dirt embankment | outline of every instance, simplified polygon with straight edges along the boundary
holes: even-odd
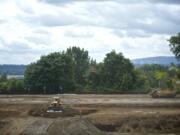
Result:
[[[142,116],[144,117],[138,116],[133,116],[122,118],[116,118],[116,120],[110,120],[109,122],[107,119],[105,123],[105,118],[98,119],[90,121],[99,129],[103,131],[110,132],[129,133],[149,133],[147,132],[156,133],[172,133],[172,132],[176,133],[180,133],[180,116],[179,114],[177,115],[158,115]]]

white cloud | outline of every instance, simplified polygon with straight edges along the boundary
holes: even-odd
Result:
[[[0,4],[0,63],[3,64],[10,63],[27,64],[36,60],[41,56],[55,51],[61,51],[71,46],[78,46],[87,49],[92,57],[98,61],[102,61],[106,53],[112,50],[116,50],[117,52],[121,52],[127,57],[131,59],[144,57],[166,55],[173,55],[169,50],[167,39],[178,32],[180,28],[180,20],[179,16],[180,8],[179,1],[175,0],[169,1],[167,0],[161,1],[149,0],[151,1],[143,0],[140,1],[136,0],[98,0],[98,2],[94,0],[89,0],[85,1],[79,0],[75,1],[71,0],[62,1],[54,0],[28,0],[24,1],[14,0],[1,0]]]

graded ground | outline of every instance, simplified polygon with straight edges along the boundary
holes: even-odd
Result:
[[[163,135],[165,134],[176,135],[180,134],[180,94],[176,98],[158,99],[154,99],[147,95],[0,95],[0,135],[107,135],[132,135],[136,134],[153,135]],[[46,111],[48,106],[52,100],[53,96],[59,96],[62,100],[64,109],[63,113],[47,113]]]

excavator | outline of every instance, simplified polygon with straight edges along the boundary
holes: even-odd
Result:
[[[180,80],[179,79],[175,79],[173,80],[174,88],[175,89],[157,89],[153,90],[150,94],[153,98],[175,98],[177,93],[177,90],[180,90]]]
[[[52,112],[63,112],[63,109],[62,102],[59,97],[53,97],[53,100],[49,106],[47,110],[47,112],[51,113]]]
[[[176,91],[168,89],[162,89],[164,90],[160,89],[156,89],[154,90],[149,94],[154,98],[175,98],[176,96]]]

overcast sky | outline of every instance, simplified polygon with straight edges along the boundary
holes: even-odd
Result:
[[[90,56],[97,60],[98,62],[102,61],[106,53],[110,52],[112,50],[123,53],[125,57],[132,59],[145,57],[158,56],[169,56],[173,54],[169,50],[168,42],[167,40],[170,36],[180,32],[180,0],[0,0],[0,64],[28,64],[39,59],[41,55],[45,55],[51,52],[61,51],[71,46],[78,46],[89,51]]]

